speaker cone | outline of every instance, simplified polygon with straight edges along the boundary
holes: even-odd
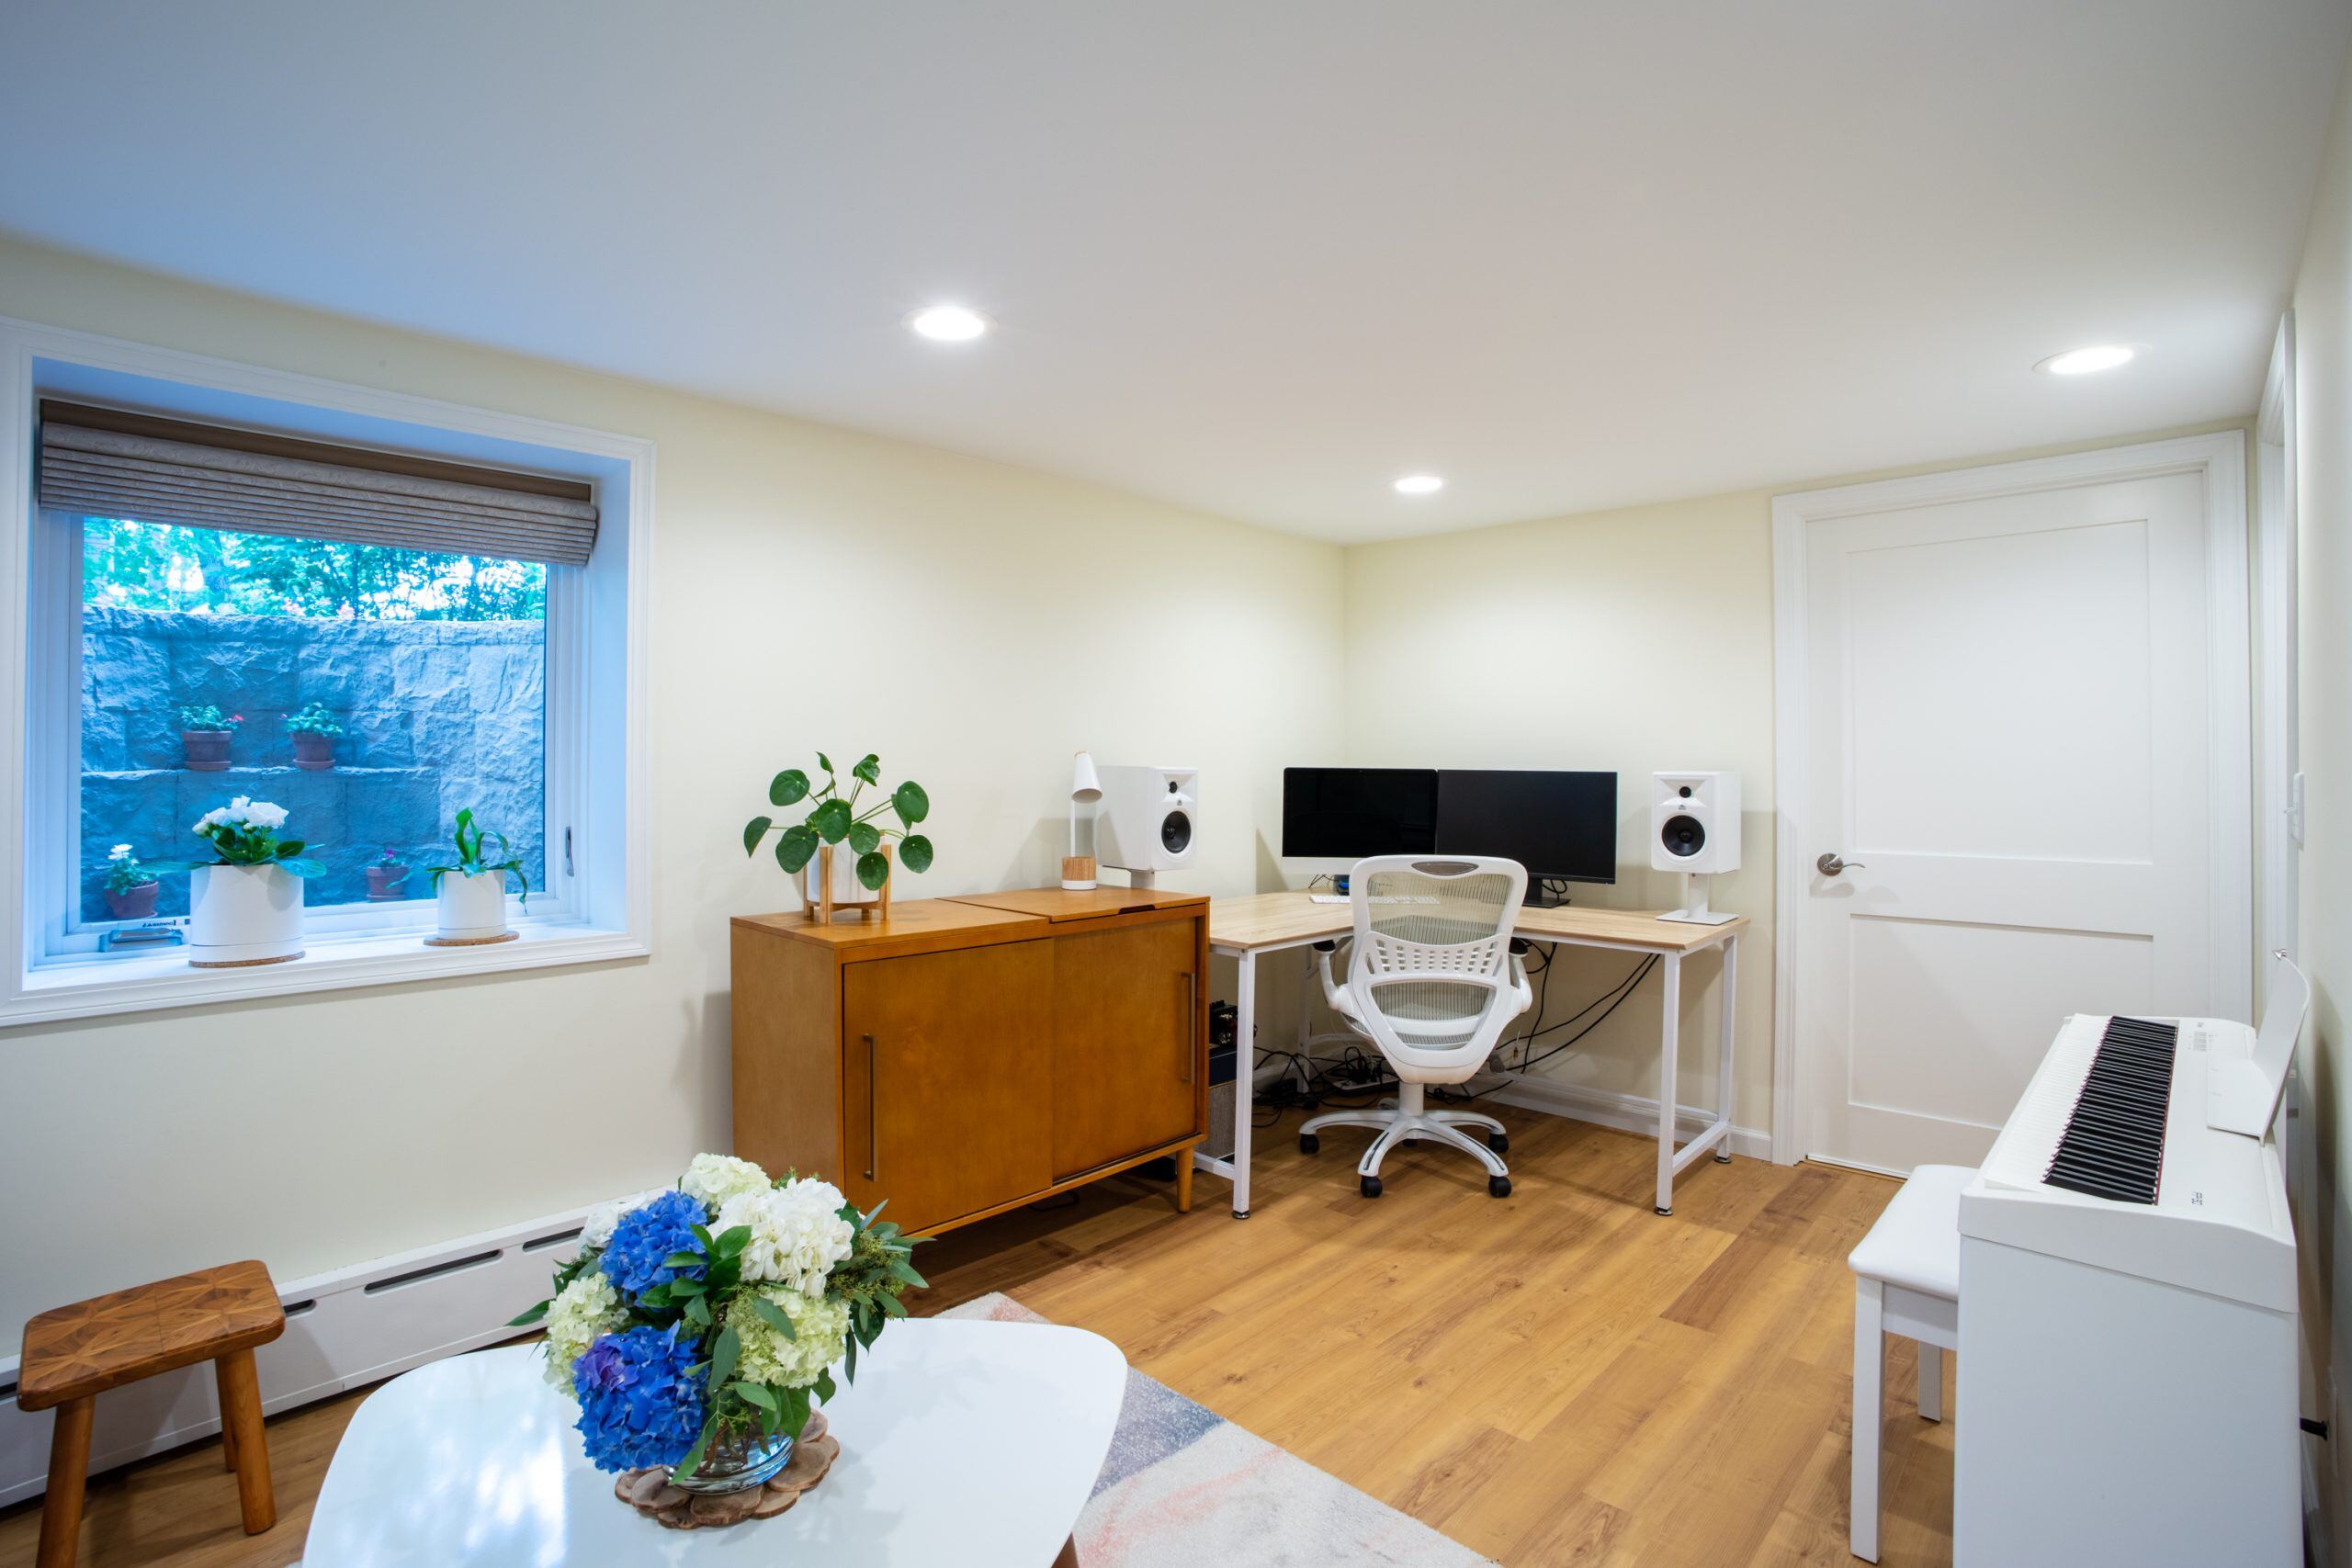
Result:
[[[1193,831],[1189,817],[1182,811],[1172,811],[1164,818],[1160,829],[1160,838],[1164,848],[1170,854],[1181,854],[1188,848]]]
[[[1678,815],[1667,820],[1661,830],[1661,843],[1670,854],[1682,858],[1696,855],[1704,845],[1706,835],[1702,824],[1695,818],[1686,815]]]

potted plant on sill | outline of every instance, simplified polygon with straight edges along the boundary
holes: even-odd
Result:
[[[503,834],[480,827],[470,807],[458,812],[453,837],[458,863],[427,868],[436,894],[436,935],[427,941],[434,945],[478,945],[514,940],[517,933],[509,930],[504,902],[505,879],[510,873],[520,886],[523,906],[527,908],[528,885],[521,861]]]
[[[178,711],[186,769],[198,772],[223,772],[230,767],[229,746],[235,728],[242,721],[242,715],[224,715],[217,705],[182,705]]]
[[[322,704],[314,702],[287,718],[286,725],[291,738],[295,766],[305,771],[330,771],[335,766],[334,743],[345,730]]]
[[[130,844],[123,843],[111,847],[103,894],[112,918],[118,920],[137,920],[153,917],[161,886],[154,872],[137,860]]]
[[[288,815],[283,807],[242,796],[200,817],[192,830],[210,846],[216,858],[207,862],[155,863],[152,871],[187,870],[192,873],[187,946],[189,964],[200,967],[237,967],[288,962],[303,954],[303,878],[322,874],[324,867],[302,854],[307,846],[301,840],[279,837]]]
[[[398,858],[393,849],[387,847],[380,852],[378,860],[364,868],[368,887],[367,898],[370,901],[399,901],[406,897],[402,886],[411,868]]]
[[[871,752],[852,767],[854,787],[844,797],[830,759],[820,751],[816,758],[826,777],[822,789],[813,789],[810,775],[796,768],[778,773],[771,783],[771,803],[781,807],[810,803],[804,820],[782,828],[774,853],[780,866],[795,877],[808,914],[821,923],[830,923],[837,908],[888,919],[893,859],[888,840],[897,840],[897,862],[911,873],[922,874],[933,864],[935,852],[929,839],[911,830],[928,817],[930,803],[924,787],[910,780],[862,813],[856,807],[865,787],[878,786],[880,762]],[[778,825],[763,815],[746,823],[742,837],[747,854],[755,853],[765,836]],[[896,814],[898,827],[878,826],[874,820],[887,813]],[[837,856],[834,848],[845,841],[852,853]],[[857,897],[860,887],[877,896],[870,900]]]

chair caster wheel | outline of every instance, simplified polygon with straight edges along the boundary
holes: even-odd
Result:
[[[1657,1207],[1656,1213],[1660,1216],[1670,1216],[1672,1213],[1671,1207]]]
[[[1499,1133],[1489,1133],[1487,1136],[1487,1145],[1491,1151],[1499,1154],[1507,1153],[1509,1148],[1509,1138],[1507,1134]]]
[[[1362,1196],[1367,1199],[1375,1199],[1381,1196],[1383,1190],[1381,1179],[1375,1176],[1360,1177],[1360,1190]]]
[[[1498,1199],[1510,1197],[1512,1189],[1510,1179],[1506,1176],[1496,1176],[1489,1179],[1488,1188],[1490,1196]]]
[[[1718,1154],[1713,1156],[1716,1163],[1728,1165],[1732,1162],[1732,1156],[1727,1154]]]
[[[1311,1156],[1319,1152],[1319,1136],[1313,1134],[1301,1134],[1298,1139],[1298,1145],[1302,1155]]]

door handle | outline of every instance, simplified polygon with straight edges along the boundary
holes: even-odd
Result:
[[[1863,863],[1848,862],[1841,859],[1836,852],[1820,854],[1815,863],[1816,868],[1822,874],[1834,877],[1848,869],[1865,869]]]
[[[870,1032],[863,1035],[868,1059],[869,1120],[868,1157],[864,1174],[866,1180],[872,1182],[876,1179],[876,1168],[877,1161],[877,1122],[878,1078],[876,1068],[876,1036]]]
[[[1198,976],[1196,972],[1187,972],[1184,976],[1187,987],[1187,1021],[1182,1043],[1182,1081],[1187,1085],[1193,1084],[1195,1077],[1194,1058],[1196,1054],[1198,1016],[1197,1004]]]

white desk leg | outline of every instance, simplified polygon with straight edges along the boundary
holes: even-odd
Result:
[[[1255,1012],[1256,953],[1246,950],[1238,955],[1236,1017],[1236,1073],[1235,1079],[1231,1208],[1235,1219],[1247,1219],[1250,1209],[1250,1171],[1254,1108],[1255,1055],[1254,1040]]]
[[[1668,953],[1662,957],[1662,1016],[1659,1087],[1656,1211],[1660,1215],[1671,1214],[1677,1123],[1680,955]]]
[[[1735,1106],[1734,1055],[1738,939],[1735,934],[1724,941],[1720,994],[1718,1115],[1727,1122],[1732,1118]],[[1730,1133],[1727,1128],[1721,1143],[1717,1145],[1714,1156],[1718,1163],[1731,1162]]]
[[[1879,1553],[1881,1440],[1884,1354],[1882,1282],[1858,1277],[1856,1297],[1849,1512],[1849,1551],[1855,1557],[1876,1563]]]

